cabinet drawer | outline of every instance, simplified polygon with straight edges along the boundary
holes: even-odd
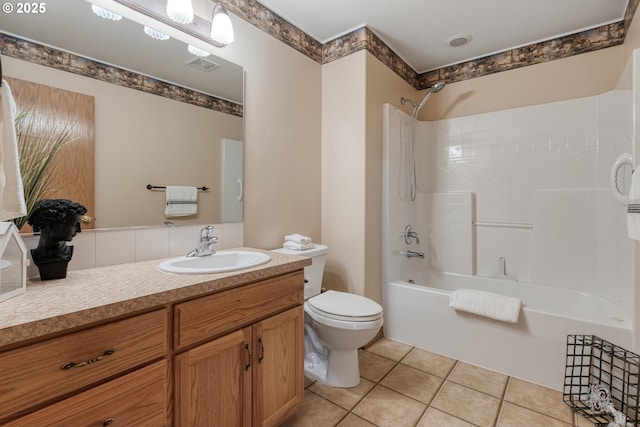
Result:
[[[62,427],[100,427],[105,426],[116,427],[120,426],[153,427],[165,426],[167,422],[168,393],[167,376],[167,364],[164,360],[96,387],[9,423],[4,427],[28,427],[39,426]]]
[[[242,327],[290,307],[303,303],[303,295],[304,279],[303,270],[244,286],[175,305],[175,348],[181,348]]]
[[[0,354],[0,420],[15,413],[127,370],[166,355],[167,351],[167,327],[168,317],[166,309],[153,312],[95,327],[13,350]],[[81,364],[75,367],[70,363]]]

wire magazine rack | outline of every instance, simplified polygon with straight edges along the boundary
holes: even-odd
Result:
[[[640,356],[594,335],[567,335],[566,362],[563,395],[563,399],[575,412],[580,414],[599,427],[640,427],[639,407],[640,399]]]

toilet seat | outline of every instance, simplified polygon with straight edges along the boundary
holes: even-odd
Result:
[[[382,307],[374,301],[359,295],[330,290],[308,299],[306,306],[314,313],[325,318],[346,322],[370,322],[378,320],[382,317]]]

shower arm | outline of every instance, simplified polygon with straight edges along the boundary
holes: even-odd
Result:
[[[429,89],[419,104],[412,100],[407,98],[401,97],[401,104],[405,104],[406,102],[410,103],[413,107],[413,117],[417,116],[418,111],[422,108],[431,95],[434,93],[440,92],[445,86],[445,82],[437,82],[431,87]]]

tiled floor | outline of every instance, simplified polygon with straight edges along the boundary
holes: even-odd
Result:
[[[411,346],[383,338],[364,351],[359,351],[361,382],[359,386],[347,389],[332,388],[311,380],[306,381],[305,400],[301,408],[282,427],[520,427],[593,427],[591,423],[574,414],[562,400],[562,393],[498,373],[480,368]]]

